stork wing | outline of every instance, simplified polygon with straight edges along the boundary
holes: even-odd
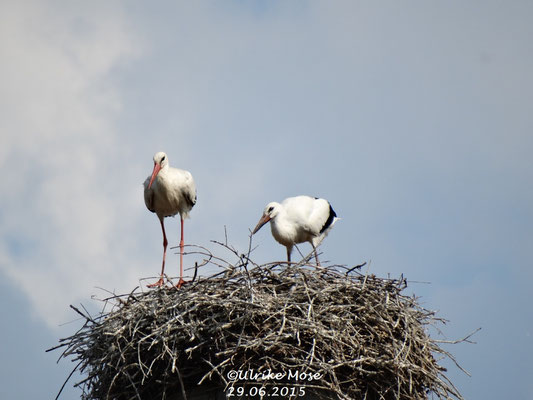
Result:
[[[184,171],[185,183],[182,188],[182,190],[183,196],[190,207],[191,208],[196,204],[197,198],[196,188],[195,183],[192,176],[189,171]]]
[[[143,185],[144,185],[144,198],[145,204],[148,210],[152,212],[155,212],[154,205],[154,190],[150,188],[150,190],[148,187],[150,179],[150,177],[148,177],[145,181]]]

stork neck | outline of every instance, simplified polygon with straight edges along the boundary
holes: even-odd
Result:
[[[169,169],[168,163],[166,163],[162,165],[158,174],[158,176],[164,175],[163,176],[167,174]]]

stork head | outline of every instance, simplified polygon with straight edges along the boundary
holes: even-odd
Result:
[[[265,208],[263,214],[253,231],[252,234],[254,234],[264,225],[271,220],[276,217],[280,210],[281,205],[279,203],[275,202],[270,202]]]
[[[155,154],[153,158],[154,162],[154,166],[152,174],[150,180],[148,188],[151,188],[153,182],[161,169],[167,166],[168,166],[168,158],[165,152],[159,152]]]

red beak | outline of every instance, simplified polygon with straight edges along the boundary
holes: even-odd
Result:
[[[254,229],[252,233],[253,234],[254,234],[264,225],[271,219],[269,215],[263,215]]]
[[[148,189],[150,189],[155,179],[161,168],[160,164],[154,163],[154,167],[149,184]]]

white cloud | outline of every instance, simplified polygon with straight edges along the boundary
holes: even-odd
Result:
[[[117,283],[118,271],[113,269],[132,242],[116,240],[115,235],[121,231],[117,210],[127,216],[136,206],[130,189],[111,184],[107,177],[116,176],[123,154],[117,153],[117,136],[114,119],[121,108],[120,96],[109,78],[121,63],[139,54],[136,40],[126,26],[120,8],[113,6],[99,7],[86,4],[57,4],[50,2],[3,2],[0,6],[1,22],[0,51],[2,73],[0,78],[2,135],[0,164],[6,173],[2,191],[1,235],[10,245],[1,247],[1,270],[32,299],[36,314],[44,318],[49,325],[55,326],[67,318],[59,310],[68,311],[68,303],[87,296],[93,282],[107,279]]]

